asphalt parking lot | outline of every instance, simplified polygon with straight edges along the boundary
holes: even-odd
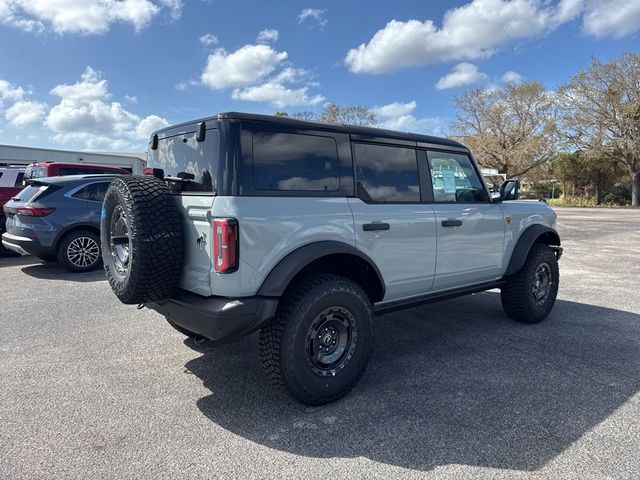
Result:
[[[492,291],[380,317],[376,320],[376,347],[368,370],[353,392],[342,401],[320,408],[302,407],[268,385],[258,365],[255,335],[223,346],[196,346],[172,329],[157,313],[119,304],[100,272],[81,275],[68,273],[56,264],[44,264],[29,257],[0,260],[0,478],[14,480],[31,478],[116,479],[143,478],[588,478],[640,478],[640,216],[639,210],[558,209],[559,229],[565,246],[558,303],[546,322],[528,327],[510,322],[502,313],[498,293]]]

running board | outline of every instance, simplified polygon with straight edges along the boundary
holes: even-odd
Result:
[[[488,282],[465,287],[438,292],[431,293],[408,299],[387,302],[380,304],[375,304],[373,308],[374,314],[379,315],[417,306],[444,300],[501,287],[506,281],[502,279],[501,280]]]

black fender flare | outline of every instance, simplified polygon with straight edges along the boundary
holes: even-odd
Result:
[[[506,276],[512,275],[522,268],[529,252],[534,243],[543,243],[550,246],[561,246],[560,238],[556,230],[546,226],[537,224],[528,227],[520,236],[513,250],[505,275]],[[544,237],[542,242],[536,242],[540,237]]]
[[[293,278],[312,262],[321,258],[337,254],[345,254],[355,256],[367,263],[370,268],[374,271],[381,286],[381,294],[380,299],[384,298],[385,290],[385,284],[381,272],[371,258],[353,246],[337,241],[318,241],[300,247],[287,255],[279,261],[266,277],[259,289],[257,294],[261,296],[278,297],[282,295]]]

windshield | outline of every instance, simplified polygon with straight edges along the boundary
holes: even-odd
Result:
[[[157,150],[149,149],[148,160],[148,167],[158,169],[159,176],[186,179],[182,183],[182,192],[215,193],[216,188],[215,181],[215,170],[218,163],[219,145],[219,135],[217,129],[206,130],[205,140],[201,142],[196,141],[196,132],[159,139]]]

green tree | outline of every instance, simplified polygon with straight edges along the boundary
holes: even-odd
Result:
[[[632,183],[632,205],[638,207],[640,203],[640,54],[628,53],[616,60],[606,63],[593,59],[589,68],[577,74],[567,83],[559,87],[556,93],[560,112],[559,119],[560,132],[567,144],[597,156],[604,162],[620,163],[625,166]]]

